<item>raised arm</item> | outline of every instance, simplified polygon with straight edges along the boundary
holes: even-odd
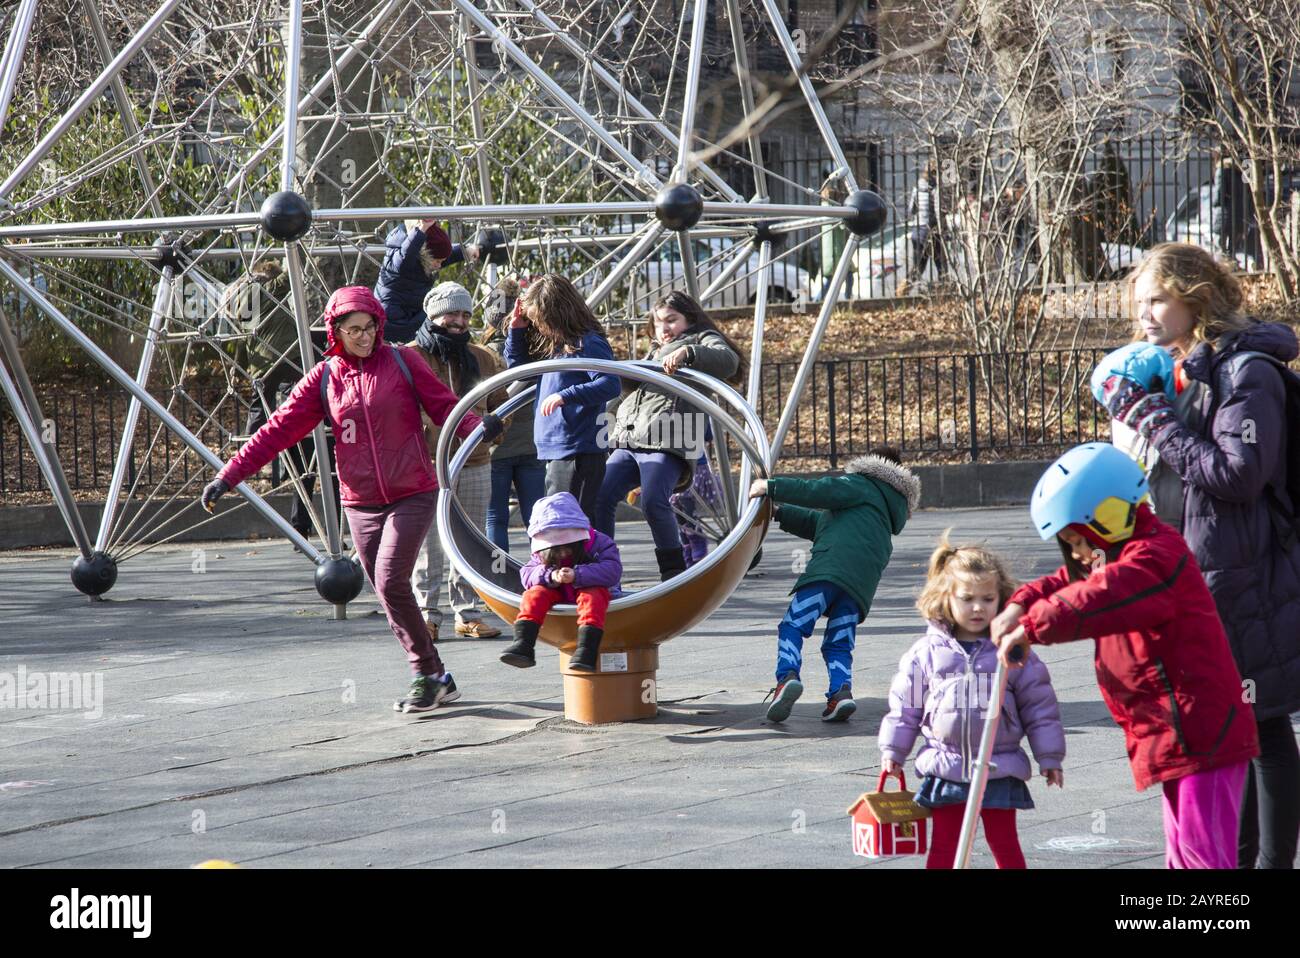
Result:
[[[775,477],[768,480],[768,493],[774,501],[811,508],[830,509],[843,509],[855,507],[868,501],[870,493],[865,485],[851,476],[842,475],[810,480],[782,477]]]
[[[534,357],[531,356],[528,348],[527,329],[510,327],[507,331],[503,353],[507,367],[512,368],[534,361]]]
[[[407,228],[406,235],[400,247],[394,255],[391,267],[395,273],[405,278],[422,282],[428,282],[419,254],[426,241],[426,234],[421,228]]]

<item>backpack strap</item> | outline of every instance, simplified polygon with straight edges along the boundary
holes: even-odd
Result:
[[[330,412],[328,393],[329,384],[331,376],[332,360],[329,356],[324,361],[324,367],[320,383],[320,393],[321,401],[324,412],[324,421],[333,429],[334,425]]]
[[[400,349],[396,345],[389,344],[389,347],[395,360],[404,377],[413,390],[415,389],[412,375]],[[418,403],[418,394],[417,396],[417,405]]]
[[[418,391],[415,386],[412,375],[400,348],[395,345],[390,344],[391,353],[411,389],[412,396],[415,402],[417,417],[421,415],[423,408]]]
[[[330,416],[328,389],[331,376],[332,364],[332,359],[327,357],[324,362],[324,368],[320,383],[320,392],[325,421],[333,428],[334,424]],[[419,397],[415,390],[413,377],[400,349],[389,343],[390,351],[403,376],[411,387],[419,408]]]

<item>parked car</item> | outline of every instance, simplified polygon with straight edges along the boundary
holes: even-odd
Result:
[[[1219,254],[1223,252],[1222,235],[1213,228],[1214,212],[1212,202],[1213,186],[1210,181],[1185,194],[1165,222],[1165,241],[1190,243]],[[1245,251],[1236,251],[1234,255],[1238,268],[1245,271],[1254,271],[1258,265],[1256,258]]]
[[[896,224],[869,238],[860,245],[855,257],[856,273],[854,291],[855,298],[892,298],[897,296],[899,284],[906,278],[909,291],[920,291],[941,278],[933,257],[918,275],[913,268],[914,258],[910,235],[914,227],[906,224]],[[974,265],[965,244],[954,240],[958,235],[954,227],[950,226],[944,250],[945,276],[970,284],[974,274]],[[1141,259],[1143,252],[1140,248],[1122,244],[1102,243],[1102,251],[1112,274],[1118,276],[1126,272]],[[1021,285],[1027,287],[1037,285],[1040,281],[1036,270],[1030,267],[1018,270],[1016,274]],[[823,279],[818,275],[809,289],[810,302],[821,302]],[[1016,249],[1013,261],[1015,265],[1023,264],[1024,250]]]
[[[635,310],[639,313],[649,312],[653,303],[674,289],[687,289],[677,237],[669,235],[636,271],[636,293]],[[737,252],[736,243],[749,244],[744,237],[710,237],[693,240],[693,250],[698,279],[702,291],[721,274]],[[758,290],[760,260],[757,251],[751,251],[746,261],[721,289],[703,304],[707,309],[748,304],[755,302]],[[810,287],[809,273],[795,264],[774,258],[768,293],[769,302],[786,303],[795,302],[802,291]],[[585,275],[575,283],[584,296],[595,288],[601,276]]]
[[[660,245],[654,255],[639,272],[639,276],[648,288],[644,298],[638,295],[638,309],[649,310],[653,302],[673,289],[685,289],[685,281],[678,242],[673,238]],[[751,251],[747,260],[718,293],[703,304],[707,307],[732,306],[752,303],[757,299],[760,259],[757,251]],[[711,284],[723,271],[735,254],[737,239],[725,237],[694,240],[692,246],[701,290]],[[810,275],[795,264],[775,258],[768,293],[769,302],[786,303],[795,302],[801,290],[808,288]],[[748,240],[742,238],[738,241],[748,245]]]

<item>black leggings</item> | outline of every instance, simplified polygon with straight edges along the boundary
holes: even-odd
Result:
[[[606,453],[602,451],[591,453],[579,453],[566,458],[546,461],[545,490],[547,496],[565,492],[572,492],[590,522],[596,514],[597,497],[605,476],[606,464]]]
[[[1300,823],[1300,754],[1290,717],[1285,715],[1258,723],[1261,754],[1251,762],[1247,776],[1240,822],[1238,863],[1240,868],[1289,869],[1294,867]]]

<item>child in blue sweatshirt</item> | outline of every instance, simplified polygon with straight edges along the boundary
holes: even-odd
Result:
[[[605,472],[606,449],[598,442],[602,415],[608,402],[621,394],[621,383],[617,376],[583,371],[544,374],[540,380],[534,417],[534,435],[538,459],[546,463],[546,496],[568,491],[576,497],[584,513],[592,516]],[[503,354],[510,368],[536,360],[581,357],[613,361],[613,354],[599,322],[571,282],[557,274],[547,274],[531,281],[518,301]]]

